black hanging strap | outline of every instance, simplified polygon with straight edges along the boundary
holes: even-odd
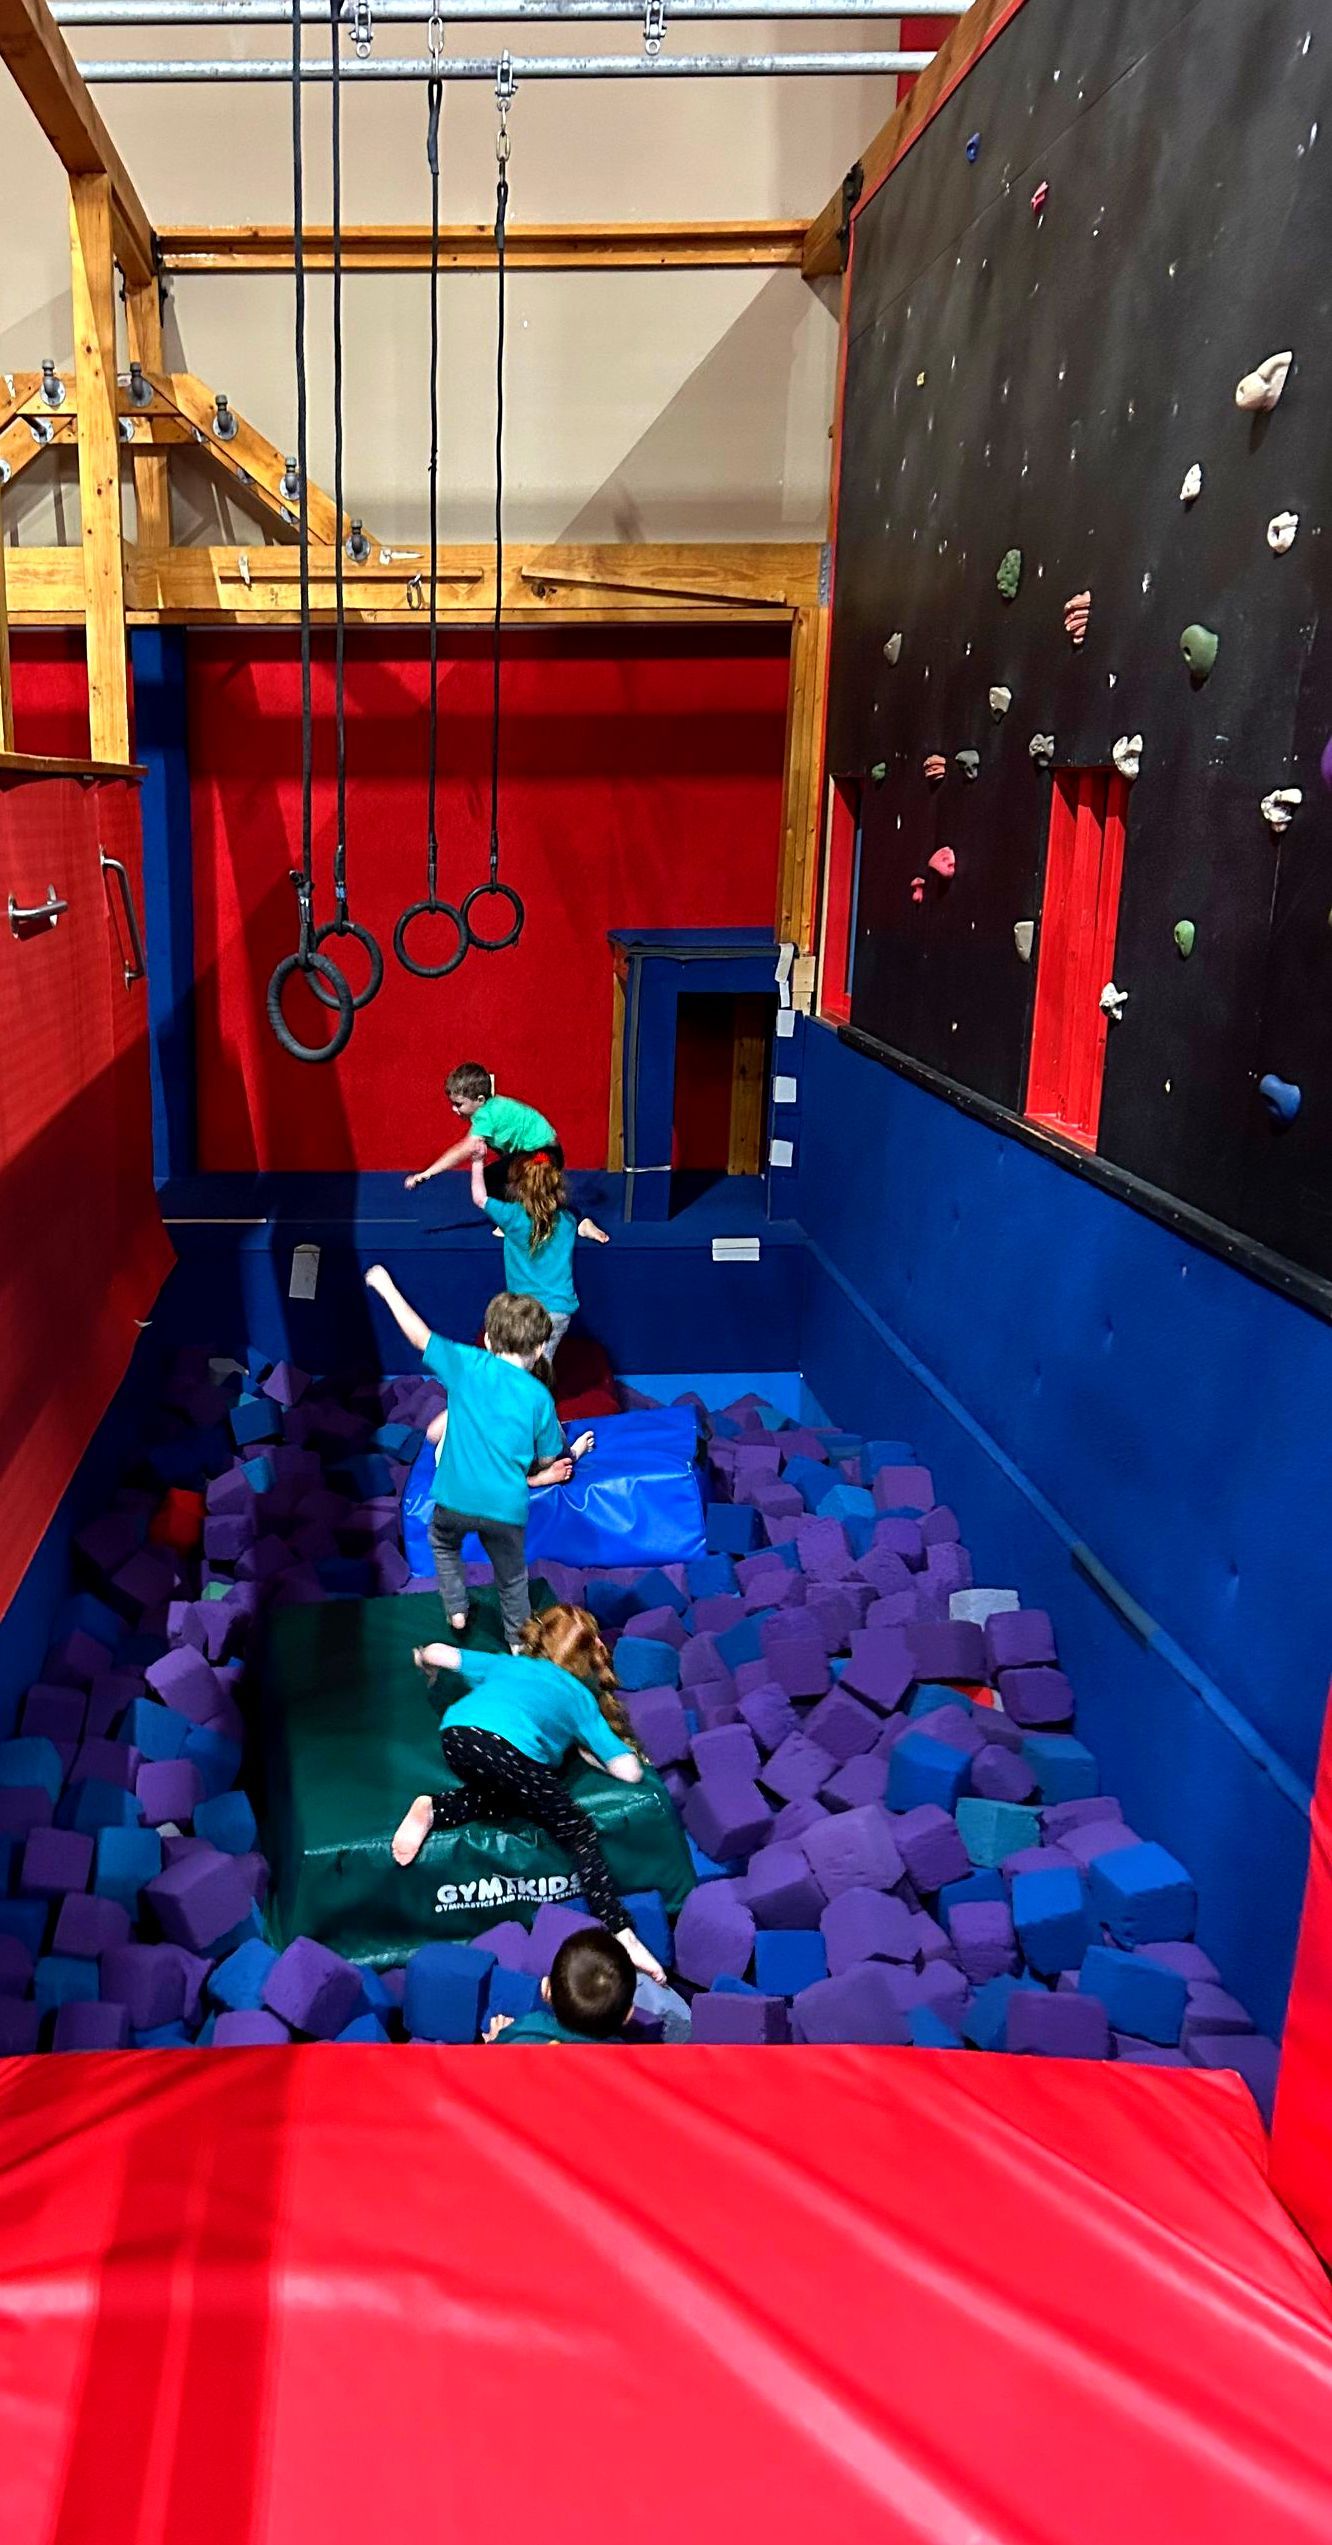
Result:
[[[299,499],[302,787],[301,796],[301,865],[290,874],[298,899],[299,929],[297,952],[278,963],[268,985],[266,1005],[270,1025],[281,1047],[298,1060],[319,1064],[337,1057],[347,1045],[355,1018],[351,992],[341,972],[318,951],[313,919],[313,724],[310,603],[308,472],[308,389],[306,363],[306,285],[304,218],[302,11],[298,0],[292,8],[292,137],[295,304],[295,349]],[[299,970],[338,1012],[332,1037],[325,1045],[305,1045],[293,1034],[282,1012],[282,999],[288,981]]]
[[[438,847],[437,817],[439,702],[438,551],[439,400],[440,127],[444,80],[434,73],[427,82],[427,121],[426,154],[430,177],[431,245],[429,320],[429,452],[428,469],[430,554],[427,815],[427,895],[402,913],[394,930],[394,949],[401,964],[418,978],[443,979],[459,966],[469,949],[469,936],[462,911],[437,897]],[[445,917],[457,930],[457,944],[446,960],[436,965],[422,964],[408,952],[406,940],[409,923],[423,915]]]
[[[497,275],[495,478],[495,596],[492,650],[492,709],[489,880],[469,891],[462,906],[471,942],[479,952],[499,952],[517,943],[525,923],[525,907],[515,889],[500,881],[500,821],[502,627],[504,554],[503,539],[504,481],[504,395],[506,327],[506,237],[509,194],[508,167],[510,148],[507,110],[514,90],[508,54],[502,57],[496,91],[498,106],[496,213],[494,229]],[[494,897],[506,902],[512,913],[512,923],[504,933],[489,938],[478,934],[473,914],[477,902]]]

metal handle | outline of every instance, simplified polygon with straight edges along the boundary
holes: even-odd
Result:
[[[103,851],[99,851],[101,867],[104,874],[114,874],[119,883],[134,960],[132,965],[127,963],[124,968],[125,987],[129,987],[146,976],[146,957],[133,901],[127,869],[120,860],[110,857]]]
[[[60,916],[67,912],[69,905],[65,900],[58,898],[53,885],[48,888],[47,900],[42,904],[32,907],[22,907],[12,893],[8,896],[8,919],[15,937],[21,935],[25,928],[34,928],[40,923],[44,923],[50,928],[54,928]]]

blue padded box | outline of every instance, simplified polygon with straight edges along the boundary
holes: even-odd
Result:
[[[1023,1953],[1035,1971],[1048,1978],[1079,1966],[1096,1933],[1081,1875],[1074,1866],[1052,1866],[1015,1875],[1012,1885],[1013,1922]]]
[[[1054,1733],[1029,1733],[1022,1740],[1022,1753],[1034,1777],[1042,1804],[1049,1805],[1090,1798],[1099,1792],[1100,1782],[1096,1760],[1084,1744],[1071,1735]]]
[[[818,1930],[760,1929],[755,1935],[754,1968],[757,1991],[760,1995],[791,1997],[808,1986],[828,1978],[826,1946],[822,1934]]]
[[[970,1761],[967,1753],[930,1739],[926,1731],[907,1733],[893,1745],[889,1761],[887,1797],[889,1811],[905,1812],[931,1804],[951,1813],[956,1809],[969,1772]]]
[[[1103,2002],[1113,2029],[1169,2048],[1178,2044],[1187,2006],[1187,1983],[1182,1975],[1158,1963],[1096,1944],[1085,1954],[1078,1986]]]
[[[1186,1940],[1193,1935],[1197,1911],[1196,1889],[1185,1869],[1161,1846],[1151,1841],[1115,1851],[1094,1860],[1089,1870],[1093,1906],[1118,1943],[1129,1946],[1160,1941]]]
[[[695,1415],[689,1406],[571,1422],[563,1427],[570,1443],[589,1428],[595,1435],[595,1447],[579,1463],[569,1484],[543,1489],[532,1497],[526,1536],[527,1557],[534,1571],[546,1560],[580,1568],[686,1563],[714,1546],[706,1534]],[[403,1546],[414,1576],[428,1578],[433,1569],[426,1537],[435,1467],[435,1449],[424,1442],[402,1494]],[[745,1552],[750,1541],[725,1539],[713,1551]],[[481,1555],[476,1540],[467,1540],[463,1553],[469,1561]]]

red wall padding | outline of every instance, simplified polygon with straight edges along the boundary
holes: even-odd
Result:
[[[441,1080],[453,1061],[473,1057],[492,1067],[503,1089],[538,1103],[556,1121],[571,1164],[605,1163],[612,1007],[611,927],[771,925],[775,907],[788,666],[786,628],[770,630],[516,634],[506,639],[502,872],[526,900],[529,921],[520,946],[502,955],[470,954],[456,975],[433,985],[406,975],[390,952],[395,916],[425,892],[426,655],[424,641],[356,636],[348,645],[349,875],[352,913],[370,924],[387,955],[386,983],[338,1064],[311,1068],[283,1054],[265,1021],[264,991],[275,962],[295,947],[296,907],[287,872],[300,856],[299,652],[295,638],[199,637],[191,644],[190,745],[193,786],[201,1167],[208,1169],[408,1169],[425,1164],[460,1127],[445,1105]],[[469,636],[443,639],[439,818],[441,895],[456,900],[486,873],[491,669],[487,642]],[[318,915],[330,917],[335,813],[331,641],[320,636],[316,661]],[[297,983],[287,1012],[297,1030],[315,1040],[317,1010]],[[424,924],[412,950],[430,945]]]
[[[1272,2170],[1274,2185],[1328,2263],[1332,2265],[1332,1707],[1330,1703],[1311,1814],[1309,1868],[1295,1973],[1286,2021],[1273,2127]]]
[[[126,1367],[172,1257],[158,1211],[152,1177],[146,986],[124,982],[128,942],[116,889],[100,868],[99,847],[125,863],[142,922],[137,789],[131,782],[42,779],[0,785],[0,897],[34,907],[54,888],[69,906],[56,925],[19,937],[0,923],[0,1209],[0,1615],[6,1608]]]

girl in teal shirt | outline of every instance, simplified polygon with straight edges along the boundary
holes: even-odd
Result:
[[[505,1199],[495,1200],[487,1190],[485,1165],[480,1155],[472,1158],[471,1197],[502,1235],[506,1291],[535,1298],[547,1311],[553,1328],[546,1355],[552,1363],[578,1305],[573,1273],[575,1239],[580,1236],[603,1244],[609,1242],[607,1233],[588,1217],[576,1223],[568,1205],[564,1176],[556,1159],[546,1149],[514,1158],[509,1164]]]

